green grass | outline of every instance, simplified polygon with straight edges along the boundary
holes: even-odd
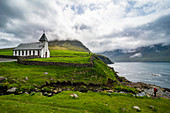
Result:
[[[89,56],[89,53],[87,52],[80,52],[69,50],[50,50],[50,55],[53,56],[80,56],[78,57],[82,56],[80,57],[85,57]]]
[[[75,82],[83,82],[87,84],[91,83],[100,84],[106,84],[109,77],[110,79],[116,80],[115,76],[113,72],[106,64],[101,61],[96,59],[94,62],[94,68],[80,67],[73,67],[55,66],[47,66],[29,65],[25,65],[19,64],[15,62],[6,62],[0,63],[0,76],[3,76],[8,78],[8,82],[11,84],[15,83],[16,84],[27,86],[28,85],[36,84],[40,86],[46,83],[44,82],[46,81],[50,81],[51,78],[54,79],[54,82],[61,81],[72,81],[74,79],[73,81]],[[29,79],[26,83],[21,82],[26,78],[24,77],[28,77]],[[48,72],[48,75],[45,75],[44,72]]]
[[[12,56],[13,54],[13,49],[11,48],[9,49],[0,49],[0,55],[7,55]]]
[[[37,61],[52,62],[58,62],[73,63],[81,63],[79,64],[89,63],[90,59],[90,56],[86,57],[56,57],[46,58],[42,58],[28,59],[26,60],[33,61]]]
[[[135,106],[139,106],[141,110],[141,113],[169,113],[170,111],[169,104],[170,106],[170,100],[161,98],[160,99],[144,98],[136,98],[128,94],[116,94],[114,93],[110,96],[104,93],[97,93],[93,92],[83,93],[70,91],[66,91],[51,97],[47,97],[43,96],[39,93],[34,94],[36,95],[31,96],[26,94],[18,95],[6,95],[0,96],[0,106],[1,112],[6,112],[11,113],[15,112],[17,113],[26,112],[30,112],[34,113],[39,112],[44,113],[49,112],[47,113],[54,112],[65,112],[70,113],[85,112],[90,113],[88,112],[103,113],[119,113],[123,112],[123,111],[123,107],[125,110],[124,112],[131,113],[133,113],[138,112],[131,107]],[[73,93],[76,93],[79,97],[78,99],[74,98],[73,98],[69,95]],[[150,105],[154,106],[154,110],[149,107]]]

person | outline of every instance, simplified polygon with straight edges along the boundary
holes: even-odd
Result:
[[[156,97],[157,88],[154,88],[154,96]]]

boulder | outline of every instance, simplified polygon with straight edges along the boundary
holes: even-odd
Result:
[[[134,109],[138,111],[140,111],[140,108],[137,106],[133,106],[133,110]]]
[[[1,75],[0,79],[0,83],[5,80],[5,77],[2,77]]]
[[[13,87],[9,89],[6,91],[9,93],[15,93],[17,88],[15,87]]]

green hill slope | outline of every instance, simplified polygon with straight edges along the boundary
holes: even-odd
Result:
[[[69,50],[83,52],[89,52],[91,51],[80,42],[81,41],[75,40],[53,40],[55,41],[50,41],[49,44],[50,50]]]

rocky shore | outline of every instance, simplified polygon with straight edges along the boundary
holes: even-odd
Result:
[[[42,86],[37,86],[36,84],[32,85],[30,85],[31,87],[26,86],[21,88],[19,87],[8,87],[7,82],[3,82],[8,79],[4,77],[0,77],[0,95],[13,94],[23,94],[21,93],[33,94],[36,92],[41,92],[43,95],[48,96],[52,96],[63,91],[69,91],[67,90],[75,91],[86,92],[90,91],[95,92],[101,92],[114,93],[112,92],[119,93],[130,93],[137,97],[140,96],[140,97],[145,96],[154,98],[158,98],[161,97],[165,98],[170,99],[170,89],[166,88],[162,88],[158,86],[150,84],[148,84],[140,82],[135,83],[128,80],[124,77],[121,77],[117,75],[113,68],[111,68],[115,74],[117,81],[115,81],[109,78],[107,84],[97,84],[89,83],[91,84],[86,84],[82,82],[65,81],[61,82],[54,82],[52,78],[50,81],[46,81],[46,83]],[[154,96],[154,88],[157,88],[157,96],[155,97]],[[26,81],[30,78],[26,77],[25,78],[23,81],[26,83]],[[118,88],[114,88],[117,86],[118,86]],[[136,90],[132,90],[132,88],[134,89]],[[130,89],[125,89],[128,88]]]
[[[117,79],[121,82],[122,85],[124,85],[134,88],[135,88],[140,92],[136,95],[139,96],[146,96],[155,98],[161,97],[165,98],[170,99],[170,89],[166,88],[162,88],[162,87],[151,84],[147,84],[142,82],[136,82],[138,83],[132,82],[128,80],[124,77],[120,77],[117,75],[116,74]],[[157,96],[155,97],[154,94],[154,89],[155,87],[158,91],[157,92]]]

